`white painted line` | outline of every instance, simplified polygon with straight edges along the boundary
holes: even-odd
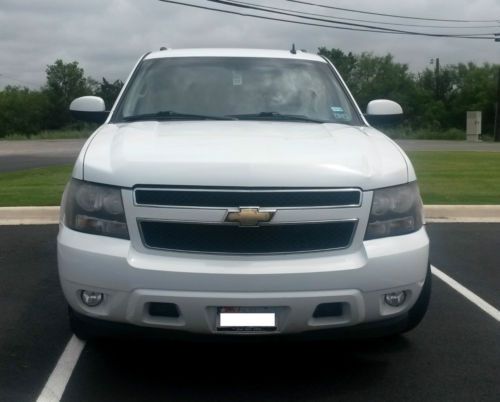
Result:
[[[60,357],[45,386],[38,398],[36,402],[59,402],[62,396],[73,371],[83,350],[85,343],[73,335],[67,345],[64,351]],[[496,320],[500,322],[500,311],[475,294],[434,266],[431,266],[432,273],[478,307]]]
[[[452,278],[437,268],[433,266],[431,266],[432,273],[455,290],[470,301],[489,315],[498,321],[500,321],[500,311],[488,303],[476,294],[469,290]]]
[[[59,402],[83,349],[86,343],[73,335],[66,346],[65,350],[60,357],[45,386],[41,393],[37,399],[37,402]]]

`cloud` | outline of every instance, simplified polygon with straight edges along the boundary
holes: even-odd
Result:
[[[95,78],[124,79],[140,55],[149,50],[155,50],[162,46],[175,47],[234,47],[289,48],[292,42],[313,52],[320,46],[335,47],[354,52],[371,51],[378,54],[393,53],[397,61],[408,63],[414,72],[427,67],[431,58],[440,57],[442,64],[471,61],[500,63],[500,44],[493,41],[474,41],[360,33],[267,21],[194,9],[160,2],[156,0],[33,0],[26,2],[15,0],[1,0],[0,13],[0,86],[23,83],[33,88],[44,84],[46,66],[61,58],[66,61],[77,60],[89,75]],[[359,0],[353,6],[351,0],[336,1],[335,6],[346,7],[389,13],[440,18],[487,19],[500,15],[500,4],[495,0],[424,0],[409,2],[390,0],[369,1]],[[273,6],[358,19],[384,19],[379,17],[339,12],[277,0],[272,2]],[[185,0],[189,2],[219,7],[201,0]],[[272,3],[262,0],[245,0],[264,5]],[[314,0],[328,5],[324,0]]]

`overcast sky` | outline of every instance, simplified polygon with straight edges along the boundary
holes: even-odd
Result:
[[[288,49],[293,41],[299,47],[314,52],[321,46],[356,52],[370,51],[379,54],[392,53],[398,62],[408,63],[412,71],[419,71],[428,66],[431,58],[439,57],[442,64],[473,61],[477,63],[487,62],[500,63],[500,42],[459,39],[448,39],[352,32],[325,28],[309,27],[217,13],[149,0],[0,0],[0,86],[22,84],[35,89],[45,82],[45,67],[60,58],[67,62],[77,60],[87,74],[97,79],[125,79],[137,58],[146,51],[158,49],[162,46],[178,48],[187,47],[248,47]],[[448,19],[500,19],[500,0],[413,0],[409,2],[398,0],[308,0],[312,2],[384,13]],[[348,13],[295,4],[282,0],[265,1],[259,0],[244,0],[248,2],[328,15],[364,19],[385,19],[380,17]],[[189,3],[226,8],[201,0],[184,0]],[[483,32],[500,32],[500,28],[489,28]],[[405,21],[409,23],[431,24],[431,22]],[[455,29],[461,32],[469,30]]]

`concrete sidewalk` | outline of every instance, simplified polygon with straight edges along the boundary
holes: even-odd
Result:
[[[425,205],[425,216],[427,222],[500,222],[500,205]],[[55,206],[51,207],[6,207],[0,208],[0,225],[16,225],[57,224],[59,221],[59,207]]]

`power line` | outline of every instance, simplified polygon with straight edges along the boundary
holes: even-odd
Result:
[[[443,19],[431,18],[417,17],[388,14],[379,13],[346,8],[325,5],[316,3],[297,0],[284,0],[286,1],[299,4],[310,5],[323,8],[331,9],[356,13],[372,15],[388,17],[397,18],[416,20],[432,21],[447,22],[475,23],[498,23],[500,20],[473,20],[451,19]]]
[[[300,21],[296,21],[258,15],[246,13],[223,9],[221,9],[205,6],[194,4],[187,3],[179,1],[167,0],[158,0],[162,2],[174,4],[200,9],[214,11],[229,14],[255,18],[260,19],[283,22],[291,23],[301,25],[321,27],[361,32],[384,33],[386,32],[384,31],[365,29],[361,29],[342,27],[338,27],[329,25],[310,23]]]
[[[228,6],[266,12],[314,21],[325,22],[332,24],[338,24],[344,26],[376,30],[381,32],[422,36],[441,37],[477,38],[494,39],[494,33],[466,34],[446,34],[438,33],[420,32],[397,29],[387,28],[377,26],[337,21],[333,21],[330,19],[319,18],[313,17],[309,17],[291,12],[273,11],[257,5],[251,5],[251,3],[237,2],[226,0],[206,0],[206,1]]]
[[[451,26],[433,25],[419,24],[401,23],[384,21],[370,20],[358,19],[328,15],[321,14],[302,11],[297,10],[293,10],[276,7],[269,6],[267,5],[263,6],[253,3],[244,2],[240,1],[230,1],[233,3],[244,5],[249,5],[266,8],[266,9],[280,11],[288,11],[299,12],[304,15],[314,16],[319,17],[328,18],[334,20],[340,20],[369,23],[381,25],[399,26],[408,27],[428,28],[443,29],[480,29],[495,28],[500,29],[500,25],[464,26]]]
[[[290,23],[300,25],[322,27],[334,29],[360,32],[364,32],[394,34],[407,34],[412,35],[412,33],[408,33],[395,31],[389,31],[386,29],[381,28],[373,29],[362,29],[350,27],[329,25],[298,21],[279,18],[239,12],[233,10],[221,9],[178,1],[168,0],[158,0],[162,2],[180,5],[188,7],[213,11],[223,13],[248,17],[266,20],[276,21]],[[446,37],[468,39],[489,39],[487,40],[495,39],[495,37],[463,35],[458,36],[439,34],[431,34],[419,33],[413,35],[441,37]]]

